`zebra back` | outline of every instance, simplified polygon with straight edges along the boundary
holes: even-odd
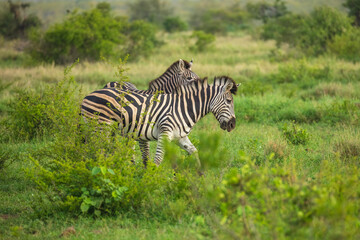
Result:
[[[139,90],[140,91],[145,94],[152,94],[156,92],[167,93],[171,93],[177,88],[182,85],[187,85],[200,79],[195,73],[191,71],[192,61],[188,62],[185,60],[180,59],[172,64],[161,76],[153,80],[149,84],[149,90]],[[119,88],[125,90],[138,90],[136,87],[134,84],[127,82],[123,82],[122,84],[118,82],[110,82],[103,87],[106,88]]]

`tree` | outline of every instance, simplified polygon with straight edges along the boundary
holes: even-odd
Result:
[[[349,9],[349,16],[355,17],[355,24],[356,26],[360,26],[360,0],[346,0],[346,1],[343,5],[347,8]]]
[[[188,26],[187,25],[184,21],[182,21],[180,17],[170,17],[166,18],[163,24],[166,31],[169,32],[183,31],[187,30]]]
[[[37,16],[32,14],[28,15],[26,13],[26,9],[30,7],[30,3],[14,3],[10,0],[8,0],[8,4],[2,11],[0,18],[0,34],[8,38],[25,37],[27,30],[34,27],[38,27],[42,25],[41,21]]]
[[[145,20],[160,26],[162,25],[165,19],[171,15],[172,11],[170,7],[167,3],[167,2],[159,0],[138,0],[133,3],[129,4],[131,20]]]
[[[248,11],[255,19],[259,19],[263,21],[263,23],[267,23],[269,19],[273,18],[277,18],[282,16],[288,13],[287,7],[283,1],[284,0],[275,0],[274,4],[272,5],[266,2],[251,3],[247,3],[246,7]]]

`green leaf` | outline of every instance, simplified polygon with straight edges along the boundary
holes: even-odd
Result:
[[[80,207],[82,212],[84,213],[88,213],[87,212],[89,209],[90,205],[85,203],[84,201],[81,205],[81,207]]]
[[[94,213],[97,217],[100,217],[101,213],[101,211],[99,210],[95,210]]]
[[[110,174],[115,175],[115,172],[111,169],[109,167],[108,171]]]
[[[99,167],[94,167],[92,170],[92,174],[93,176],[96,175],[101,171]]]
[[[237,210],[237,214],[240,216],[242,216],[243,211],[242,206],[238,206]]]
[[[102,174],[105,175],[107,171],[106,167],[102,166],[103,167],[100,167]]]

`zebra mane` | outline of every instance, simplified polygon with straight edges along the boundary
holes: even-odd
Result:
[[[230,90],[231,93],[235,95],[236,95],[237,90],[239,85],[230,77],[226,76],[216,76],[215,75],[213,84],[219,85],[219,83],[222,84],[228,81],[231,81],[233,84],[232,88]],[[194,82],[188,85],[189,86],[194,85],[192,86],[201,85],[209,85],[208,82],[208,77],[203,77],[205,78],[200,79],[196,82]],[[175,90],[179,89],[186,86],[177,86],[179,87]],[[173,91],[175,92],[177,91]]]
[[[215,76],[214,78],[214,82],[223,79],[226,81],[231,81],[233,84],[232,88],[230,90],[231,93],[235,95],[236,95],[238,88],[239,85],[237,84],[236,83],[231,77],[225,76]]]
[[[175,62],[169,67],[168,68],[162,75],[155,79],[149,82],[149,90],[150,88],[155,82],[159,81],[162,76],[171,70],[174,70],[178,69],[179,64],[180,60],[179,60]],[[182,60],[184,63],[184,67],[189,70],[191,70],[191,66],[190,62],[186,61],[187,60]]]

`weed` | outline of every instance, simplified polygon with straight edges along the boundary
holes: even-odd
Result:
[[[282,129],[283,134],[288,142],[295,145],[304,144],[306,144],[309,140],[310,137],[308,132],[304,129],[295,124],[295,122],[293,122],[290,127],[286,122],[283,126]]]

